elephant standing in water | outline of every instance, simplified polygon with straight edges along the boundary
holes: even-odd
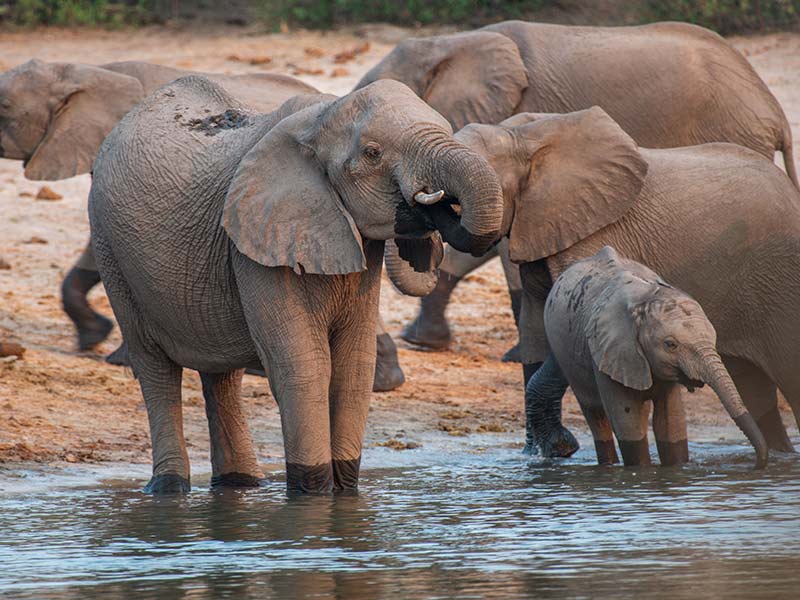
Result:
[[[457,132],[456,139],[485,157],[500,178],[506,203],[502,231],[509,239],[510,258],[519,264],[524,292],[521,327],[521,351],[530,380],[526,395],[527,407],[542,425],[536,443],[545,456],[570,454],[578,445],[561,423],[561,398],[568,384],[549,351],[543,324],[544,305],[554,279],[576,261],[591,256],[608,244],[626,258],[644,264],[697,300],[718,332],[717,350],[771,450],[792,451],[777,405],[777,388],[782,392],[800,422],[800,345],[800,305],[800,192],[780,169],[760,154],[733,144],[715,143],[676,149],[641,149],[603,110],[595,108],[564,115],[516,115],[499,126],[470,125]]]
[[[782,151],[787,172],[797,186],[790,127],[780,105],[746,59],[718,34],[692,24],[662,23],[631,27],[581,27],[507,21],[469,32],[405,40],[362,78],[359,87],[382,78],[402,81],[451,122],[456,130],[469,123],[497,123],[520,112],[563,113],[600,106],[641,146],[649,148],[670,148],[713,142],[731,142],[747,147],[772,160],[776,150]],[[421,301],[420,313],[403,331],[404,340],[431,348],[447,348],[452,336],[444,313],[452,292],[462,277],[485,262],[447,249],[438,286]],[[504,265],[515,315],[518,321],[522,294],[520,281],[507,259]],[[505,358],[519,360],[516,347]]]
[[[641,264],[621,258],[612,247],[606,246],[594,256],[576,262],[555,280],[545,306],[544,323],[548,342],[557,361],[575,394],[593,435],[598,462],[603,465],[619,462],[613,440],[616,436],[625,466],[650,464],[648,436],[649,399],[653,401],[653,427],[662,466],[686,463],[689,457],[686,425],[681,386],[689,390],[709,384],[727,411],[755,447],[758,467],[766,466],[769,448],[752,416],[748,413],[737,390],[716,349],[716,332],[698,303],[686,294],[664,282],[657,274]],[[536,429],[541,423],[534,422],[528,432],[530,446],[534,443]]]
[[[325,492],[356,487],[375,360],[375,331],[385,240],[396,238],[397,248],[387,242],[387,270],[399,289],[424,293],[442,253],[438,235],[463,250],[482,255],[499,237],[504,199],[496,174],[481,156],[454,140],[449,123],[400,82],[379,82],[334,101],[328,97],[298,97],[268,116],[250,111],[219,86],[202,77],[186,77],[160,89],[126,115],[104,142],[95,164],[89,206],[93,245],[108,296],[129,347],[131,364],[141,386],[151,426],[154,474],[147,488],[155,492],[188,490],[189,468],[181,422],[181,369],[199,370],[209,417],[225,406],[228,421],[215,429],[228,437],[211,441],[213,481],[223,483],[253,483],[261,476],[244,419],[237,412],[242,368],[263,366],[281,412],[289,492]],[[445,196],[462,207],[459,216],[439,204],[425,207]]]

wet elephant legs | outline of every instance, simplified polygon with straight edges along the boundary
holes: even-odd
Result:
[[[552,353],[530,378],[525,389],[526,439],[525,453],[532,454],[538,453],[543,457],[568,457],[580,448],[577,440],[561,423],[562,398],[568,386],[568,383]]]
[[[211,486],[254,487],[259,485],[264,476],[259,466],[246,418],[242,410],[241,395],[241,386],[243,370],[236,370],[225,373],[200,373],[209,429],[211,452],[212,474]]]
[[[661,466],[670,466],[682,464],[688,462],[689,456],[686,421],[681,388],[677,385],[665,385],[656,391],[653,400],[653,427]]]
[[[778,408],[777,386],[761,369],[746,360],[729,356],[723,356],[723,361],[731,376],[748,410],[756,421],[767,443],[770,450],[793,452],[794,448],[789,438]]]

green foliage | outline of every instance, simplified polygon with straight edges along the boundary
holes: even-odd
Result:
[[[142,24],[162,21],[170,16],[170,10],[178,3],[174,0],[127,0],[114,2],[110,0],[5,0],[0,6],[0,18],[2,22],[25,27],[41,25],[73,26],[77,25],[96,26],[118,26],[126,24]]]
[[[800,11],[800,0],[647,0],[654,20],[670,20],[690,22],[713,29],[722,34],[727,34],[735,32],[760,30],[768,28],[785,28],[797,24]]]
[[[259,15],[274,28],[283,23],[323,28],[339,24],[359,22],[388,22],[408,25],[415,24],[484,22],[488,19],[516,18],[545,6],[555,4],[554,0],[513,0],[509,1],[495,0],[259,0]]]

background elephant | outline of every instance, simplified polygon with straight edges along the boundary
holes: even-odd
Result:
[[[599,464],[618,463],[614,440],[616,436],[625,466],[650,464],[648,436],[649,400],[653,401],[653,427],[662,466],[688,462],[687,431],[681,390],[710,385],[727,411],[755,447],[758,467],[765,467],[768,457],[767,444],[752,416],[748,413],[732,380],[716,350],[716,332],[699,304],[689,296],[666,283],[656,273],[636,262],[622,259],[613,248],[606,246],[593,256],[576,262],[562,273],[554,283],[545,305],[544,318],[545,331],[552,353],[574,392],[591,430]],[[528,423],[528,433],[533,435],[537,422]]]
[[[108,296],[129,346],[131,364],[140,383],[150,419],[154,474],[148,487],[152,492],[188,489],[189,466],[182,434],[180,386],[182,367],[200,371],[207,406],[238,405],[241,368],[263,365],[281,412],[289,491],[326,491],[356,487],[375,360],[375,330],[384,240],[398,237],[396,257],[390,250],[386,267],[401,291],[419,276],[427,286],[442,251],[435,230],[456,247],[481,255],[498,237],[502,212],[501,190],[494,172],[482,157],[453,139],[449,123],[399,82],[380,82],[334,101],[328,97],[300,96],[267,116],[252,112],[217,85],[202,77],[186,77],[162,88],[132,110],[106,139],[95,163],[89,207],[93,243]],[[260,474],[243,418],[217,429],[237,435],[211,449],[214,481],[253,482]],[[417,203],[444,196],[461,206],[460,216],[440,204],[427,208]]]
[[[632,27],[579,27],[509,21],[468,32],[405,40],[362,78],[359,87],[384,77],[402,81],[451,122],[455,130],[469,123],[497,123],[520,112],[563,113],[600,106],[641,146],[649,148],[671,148],[718,141],[737,143],[772,159],[776,150],[782,151],[787,172],[797,186],[790,126],[777,100],[744,57],[716,33],[690,24],[662,23]],[[460,279],[483,263],[447,248],[438,287],[422,300],[418,316],[405,329],[401,337],[410,342],[432,348],[447,347],[452,337],[444,314],[450,295]],[[508,280],[515,317],[521,293],[516,275]],[[506,359],[517,359],[516,353],[507,353]]]
[[[696,299],[702,306],[718,335],[717,348],[737,387],[772,450],[793,450],[777,410],[777,388],[785,395],[797,419],[800,414],[800,379],[796,367],[799,361],[800,313],[796,302],[800,289],[800,194],[791,181],[772,162],[738,145],[717,143],[677,149],[641,149],[603,110],[597,108],[564,115],[517,115],[505,126],[471,125],[458,132],[455,138],[485,156],[501,179],[506,203],[502,232],[509,237],[510,258],[519,264],[524,289],[521,332],[522,357],[529,374],[550,354],[543,326],[543,308],[554,279],[573,263],[610,245],[626,258],[645,264]],[[574,452],[573,440],[560,423],[560,400],[568,384],[554,361],[547,361],[530,381],[535,393],[528,395],[547,435],[536,440],[545,455]]]

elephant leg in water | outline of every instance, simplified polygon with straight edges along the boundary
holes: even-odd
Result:
[[[509,260],[507,240],[503,240],[481,257],[476,257],[460,252],[449,246],[445,249],[445,256],[440,268],[440,276],[436,288],[421,300],[419,313],[415,319],[405,327],[401,337],[410,343],[434,349],[446,349],[452,341],[452,335],[445,314],[452,292],[458,284],[465,276],[499,255],[501,259],[509,291],[515,323],[518,327],[521,308],[522,288],[518,267]],[[517,344],[506,352],[502,359],[505,362],[520,362],[519,345]]]
[[[94,254],[90,243],[86,248],[75,264],[70,270],[62,283],[61,290],[63,308],[76,327],[78,338],[78,345],[80,350],[88,350],[106,339],[113,327],[113,321],[95,312],[88,303],[87,296],[88,292],[101,281],[95,262]]]

